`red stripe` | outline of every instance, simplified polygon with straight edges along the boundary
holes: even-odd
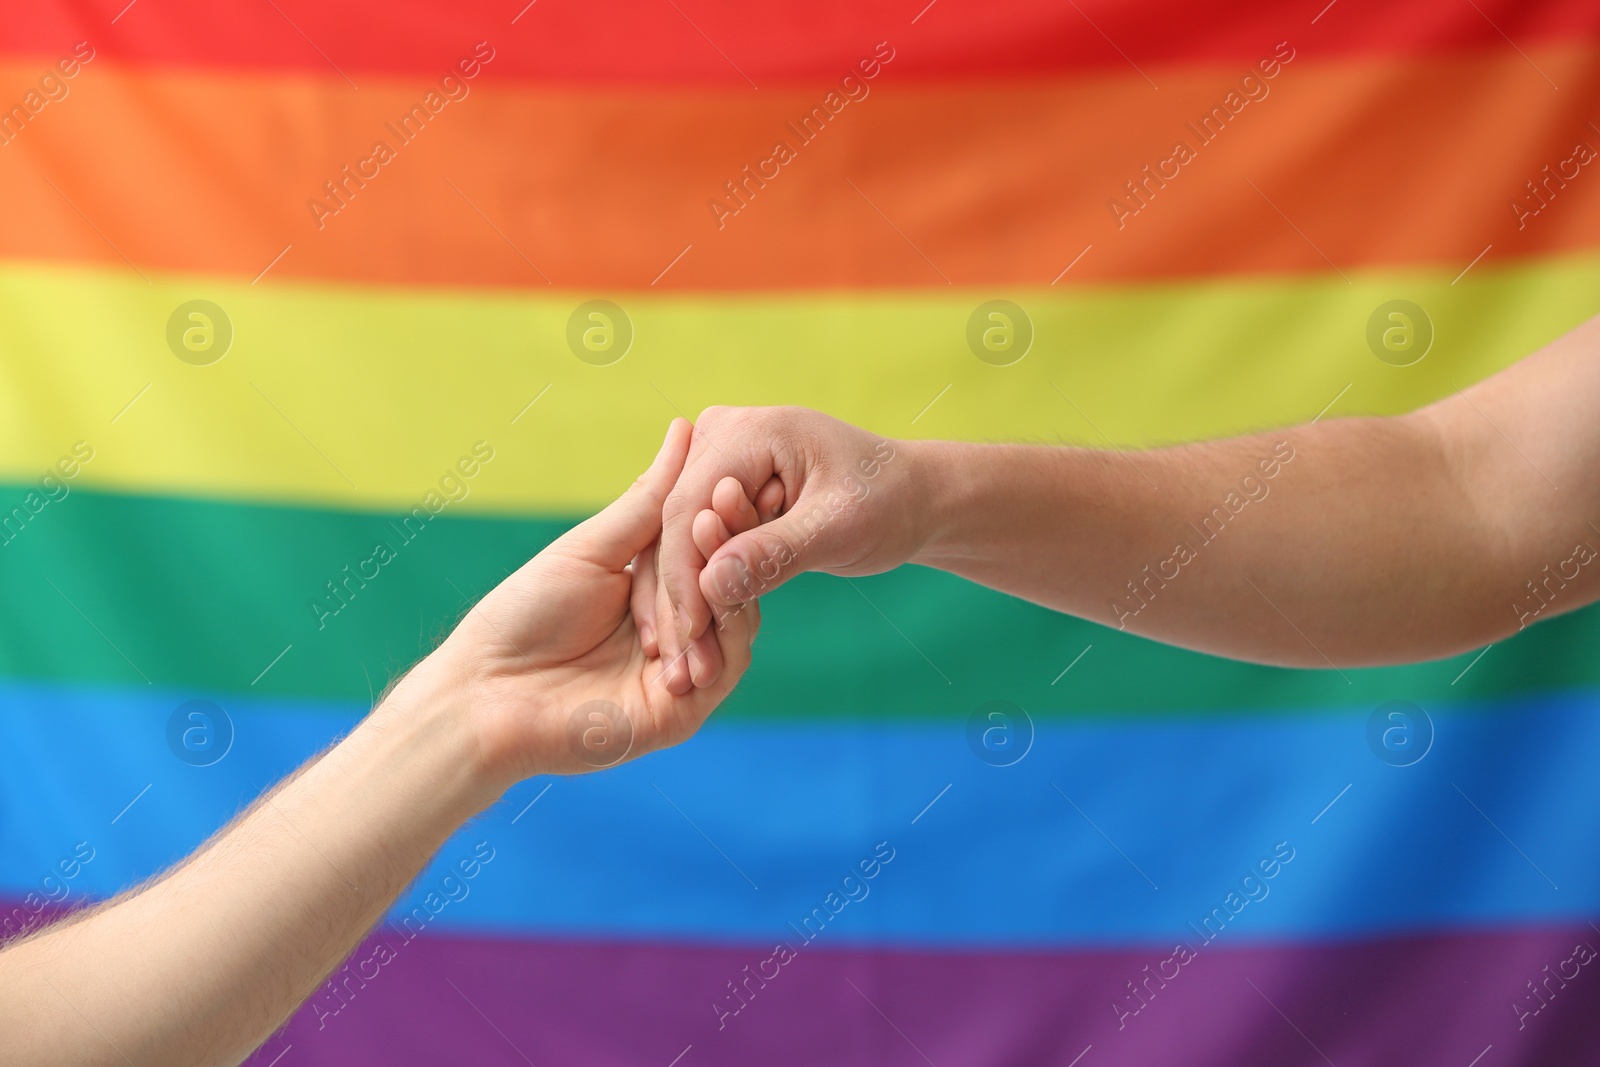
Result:
[[[1081,0],[1075,5],[1049,0],[822,0],[799,6],[731,0],[540,0],[525,7],[527,0],[362,0],[334,5],[311,0],[133,0],[58,0],[9,10],[0,55],[49,62],[86,39],[106,58],[135,65],[280,70],[359,83],[364,76],[435,77],[482,39],[498,49],[494,78],[609,84],[706,84],[735,88],[836,78],[885,39],[898,50],[897,77],[952,78],[1023,76],[1103,69],[1156,76],[1161,65],[1177,63],[1252,63],[1285,39],[1310,58],[1381,54],[1425,54],[1478,48],[1501,50],[1600,35],[1600,5],[1591,0],[1424,0],[1402,5],[1383,0],[1279,0],[1251,5],[1222,0]]]

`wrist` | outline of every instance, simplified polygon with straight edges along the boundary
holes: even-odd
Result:
[[[490,806],[514,782],[501,773],[490,759],[476,725],[472,702],[472,674],[448,641],[404,675],[362,724],[373,757],[411,782],[424,786],[427,808],[437,808],[447,820],[463,820]]]
[[[971,511],[965,502],[971,494],[962,454],[964,446],[954,441],[920,440],[894,443],[907,456],[911,480],[912,524],[915,540],[909,562],[939,568],[944,561],[960,557],[960,518]]]

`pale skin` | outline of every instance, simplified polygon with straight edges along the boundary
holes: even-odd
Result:
[[[714,632],[713,617],[810,569],[857,577],[912,563],[940,568],[1057,610],[1187,648],[1266,664],[1323,669],[1393,664],[1451,656],[1484,646],[1600,598],[1600,404],[1600,321],[1597,317],[1493,377],[1408,415],[1380,418],[1337,418],[1233,439],[1123,454],[1075,448],[888,440],[804,408],[711,408],[700,417],[688,465],[667,502],[659,557],[660,607],[647,635],[666,657]],[[703,663],[678,685],[716,677],[715,664]]]
[[[237,1064],[287,1019],[359,942],[453,832],[527,776],[582,772],[680,742],[696,730],[744,672],[759,619],[755,612],[732,615],[711,640],[722,669],[713,682],[674,694],[667,689],[659,661],[646,655],[629,609],[636,577],[629,563],[657,539],[663,502],[689,453],[691,426],[678,419],[652,466],[617,502],[563,536],[482,598],[439,649],[413,669],[350,735],[271,792],[189,858],[146,886],[8,946],[0,956],[0,1061],[11,1067],[57,1065]]]

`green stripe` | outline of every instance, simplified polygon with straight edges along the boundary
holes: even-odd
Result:
[[[41,510],[0,552],[0,595],[9,606],[0,647],[0,674],[21,678],[203,692],[234,692],[360,702],[423,653],[477,597],[566,528],[567,521],[440,516],[404,546],[383,516],[267,506],[113,495],[79,490]],[[1358,705],[1399,698],[1428,702],[1600,684],[1600,611],[1593,609],[1534,628],[1492,650],[1452,687],[1473,656],[1412,667],[1337,673],[1257,667],[1184,652],[1056,614],[938,572],[906,567],[891,574],[856,582],[806,575],[766,598],[758,662],[723,713],[760,716],[964,716],[983,700],[1010,699],[1037,713],[1069,715],[1123,712],[1202,713]],[[368,557],[381,539],[399,547],[397,557],[320,631],[309,604],[344,567]],[[20,500],[27,486],[0,486],[0,503]],[[1067,674],[1052,682],[1091,642],[1093,647]]]

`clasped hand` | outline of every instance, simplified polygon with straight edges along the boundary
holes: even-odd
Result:
[[[419,671],[444,678],[461,694],[483,772],[502,789],[535,773],[582,773],[683,741],[697,730],[747,669],[760,620],[759,597],[806,568],[857,576],[889,569],[908,559],[917,542],[904,507],[911,471],[895,445],[822,415],[799,409],[708,409],[697,426],[675,419],[654,462],[617,501],[552,543],[482,599]]]

